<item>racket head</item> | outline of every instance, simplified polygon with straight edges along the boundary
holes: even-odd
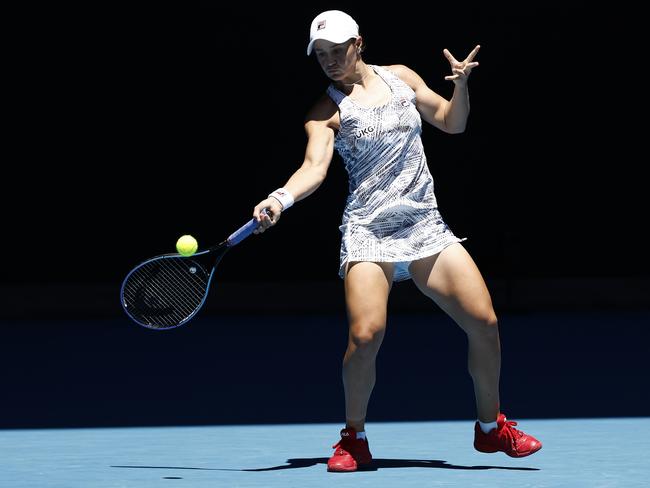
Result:
[[[219,248],[202,251],[191,256],[182,256],[178,254],[161,255],[144,261],[130,271],[122,283],[120,295],[120,301],[125,312],[133,321],[146,328],[157,330],[167,330],[183,325],[193,318],[201,308],[206,300],[216,265],[222,253]],[[217,259],[213,258],[216,251]]]

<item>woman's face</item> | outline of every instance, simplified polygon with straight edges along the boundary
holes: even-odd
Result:
[[[357,40],[351,39],[343,43],[337,44],[322,39],[315,42],[314,47],[316,58],[326,75],[332,80],[337,81],[352,73],[355,67],[357,59]]]

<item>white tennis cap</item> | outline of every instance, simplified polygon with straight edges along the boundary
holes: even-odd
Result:
[[[337,44],[342,43],[351,38],[357,38],[359,35],[358,25],[352,17],[344,12],[337,10],[330,10],[321,13],[315,17],[311,24],[310,33],[310,41],[307,48],[307,55],[311,54],[315,40],[323,39]]]

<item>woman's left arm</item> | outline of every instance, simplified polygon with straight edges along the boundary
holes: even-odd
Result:
[[[388,67],[414,90],[416,97],[416,106],[423,119],[443,131],[449,133],[462,133],[465,129],[470,108],[467,81],[472,69],[479,65],[473,59],[481,47],[477,45],[463,62],[458,62],[446,48],[442,51],[450,63],[452,74],[444,78],[454,83],[455,87],[451,99],[447,100],[429,88],[421,77],[414,70],[402,65],[396,65]]]

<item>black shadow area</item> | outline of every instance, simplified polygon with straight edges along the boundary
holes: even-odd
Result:
[[[449,464],[443,460],[424,460],[379,458],[373,460],[372,464],[359,470],[362,471],[376,471],[380,469],[393,468],[432,468],[462,470],[486,470],[493,469],[508,470],[531,471],[539,471],[539,468],[482,465],[476,466],[468,466]],[[285,464],[276,466],[260,468],[239,469],[233,468],[210,468],[188,467],[158,466],[120,465],[110,466],[114,468],[153,469],[196,470],[238,471],[247,472],[259,472],[292,469],[307,468],[320,464],[327,465],[328,458],[323,457],[317,458],[292,458],[287,460]]]

